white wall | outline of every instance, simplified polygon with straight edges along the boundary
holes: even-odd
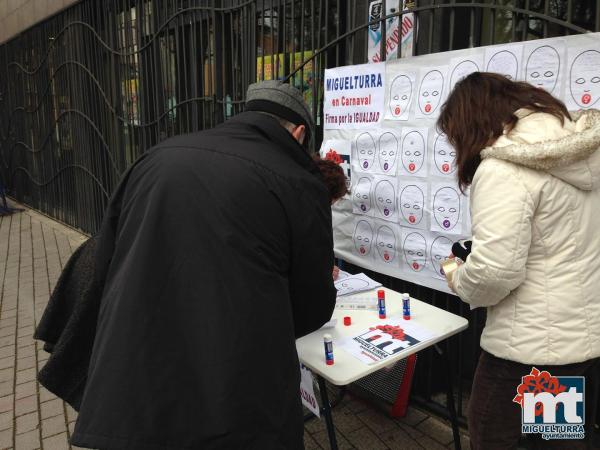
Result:
[[[0,44],[5,42],[27,29],[62,10],[67,7],[77,2],[79,0],[0,0]]]

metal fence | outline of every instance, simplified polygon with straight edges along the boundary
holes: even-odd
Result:
[[[122,173],[140,154],[167,137],[214,126],[241,111],[246,87],[255,80],[291,77],[292,82],[302,88],[319,125],[321,113],[323,69],[367,61],[368,0],[204,0],[85,0],[0,46],[0,180],[13,198],[89,234],[98,229],[105,206]],[[596,0],[496,0],[484,2],[421,0],[412,4],[418,27],[413,53],[418,54],[600,30],[600,7]],[[479,350],[478,339],[485,319],[479,311],[470,312],[455,297],[373,273],[392,288],[408,292],[470,319],[471,328],[448,342],[447,349],[453,357],[459,387],[458,406],[464,409],[463,394],[468,392]],[[419,361],[414,389],[415,397],[431,407],[441,409],[436,394],[444,377],[433,356],[426,354]],[[320,126],[312,146],[319,145],[323,134]],[[382,18],[381,27],[385,31],[386,18]]]

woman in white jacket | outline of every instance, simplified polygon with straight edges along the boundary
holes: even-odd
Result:
[[[517,395],[517,388],[532,369],[547,370],[553,376],[582,376],[598,365],[600,354],[600,111],[590,110],[570,115],[563,103],[543,90],[521,82],[513,82],[500,75],[476,72],[459,82],[443,107],[438,124],[456,150],[458,182],[462,190],[471,185],[472,251],[466,262],[458,267],[449,280],[449,285],[460,298],[474,307],[487,307],[487,321],[481,339],[482,352],[474,379],[468,416],[472,447],[476,450],[515,449],[521,434],[522,396]],[[540,441],[540,448],[585,449],[584,441]],[[590,396],[592,380],[588,379],[586,395],[588,405],[598,398]]]

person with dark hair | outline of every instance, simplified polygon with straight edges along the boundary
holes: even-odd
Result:
[[[323,159],[316,153],[313,158],[322,176],[330,194],[331,205],[348,193],[348,190],[346,181],[346,177],[342,168],[340,165],[333,161],[328,159]]]
[[[304,428],[300,392],[300,369],[294,340],[319,328],[331,318],[337,295],[330,272],[334,261],[330,200],[331,196],[316,163],[303,145],[315,129],[311,114],[299,90],[278,81],[268,81],[249,86],[245,111],[213,129],[171,138],[146,152],[126,173],[109,204],[97,240],[94,263],[97,286],[103,286],[92,353],[71,444],[87,448],[140,450],[179,449],[302,449]]]
[[[441,109],[438,126],[456,150],[458,181],[463,192],[470,185],[472,240],[469,258],[448,276],[449,287],[462,299],[473,307],[487,307],[487,321],[481,337],[482,352],[474,378],[468,413],[469,431],[473,450],[516,449],[521,433],[521,409],[515,396],[522,377],[530,374],[533,366],[554,376],[583,375],[597,367],[600,355],[600,177],[600,111],[591,110],[570,114],[563,103],[545,91],[523,82],[513,82],[501,75],[475,72],[459,82]],[[541,448],[584,449],[584,441],[540,441],[533,443]],[[595,398],[589,382],[586,393],[588,409]]]

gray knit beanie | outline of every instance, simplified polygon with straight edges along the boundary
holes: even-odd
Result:
[[[297,89],[289,84],[276,80],[270,80],[252,84],[248,87],[246,98],[245,111],[259,111],[271,113],[296,125],[303,124],[306,128],[307,135],[305,141],[309,140],[314,131],[314,123],[311,112],[304,100],[302,93]]]

